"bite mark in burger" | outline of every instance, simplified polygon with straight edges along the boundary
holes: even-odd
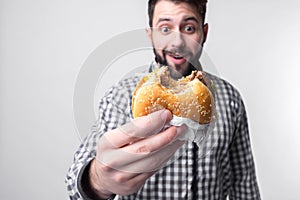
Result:
[[[141,79],[134,91],[132,99],[132,113],[134,118],[143,116],[164,108],[170,110],[175,116],[188,118],[201,124],[206,124],[210,123],[213,117],[214,103],[214,98],[212,93],[209,88],[210,81],[206,80],[204,72],[194,70],[190,75],[177,80],[172,79],[166,66],[165,66],[158,69]]]

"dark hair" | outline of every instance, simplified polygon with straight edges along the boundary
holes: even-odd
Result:
[[[182,3],[186,3],[194,7],[196,7],[197,10],[204,23],[205,19],[206,9],[207,0],[167,0],[176,4]],[[149,0],[148,3],[148,12],[149,22],[149,26],[152,27],[153,15],[156,3],[160,1],[161,0]]]

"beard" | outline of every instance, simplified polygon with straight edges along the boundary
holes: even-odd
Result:
[[[178,71],[181,69],[182,71],[182,66],[180,65],[174,64],[174,68],[170,67],[168,67],[169,73],[170,71],[170,75],[173,79],[177,79],[190,75],[193,70],[200,70],[202,69],[199,59],[195,59],[191,62],[189,61],[187,66],[182,72]],[[155,48],[153,48],[154,53],[155,57],[155,61],[161,66],[170,66],[170,65],[167,61],[166,56],[166,52],[183,52],[176,49],[166,50],[161,51],[163,52],[163,56],[160,56],[157,52]],[[198,56],[195,57],[199,58],[201,54],[201,51],[200,51]]]

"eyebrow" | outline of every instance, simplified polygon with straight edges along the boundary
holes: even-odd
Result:
[[[184,18],[183,22],[184,20],[184,22],[191,21],[195,21],[196,23],[200,23],[198,19],[196,17],[190,16],[191,17]],[[169,18],[159,18],[156,24],[157,25],[161,22],[168,22],[173,20]]]
[[[183,21],[187,22],[188,21],[195,21],[196,23],[200,23],[198,19],[196,17],[190,16],[192,17],[188,17],[183,20]]]
[[[169,18],[159,18],[156,24],[157,25],[161,22],[168,22],[172,20]]]

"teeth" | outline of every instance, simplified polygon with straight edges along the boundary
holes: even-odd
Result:
[[[174,56],[175,59],[181,59],[183,57],[181,56]]]
[[[173,52],[169,52],[169,55],[175,58],[176,59],[180,59],[184,57],[183,55]]]
[[[176,55],[172,54],[174,55],[171,54],[171,56],[174,56],[172,57],[179,59],[177,58],[182,58],[184,57],[180,55]]]

